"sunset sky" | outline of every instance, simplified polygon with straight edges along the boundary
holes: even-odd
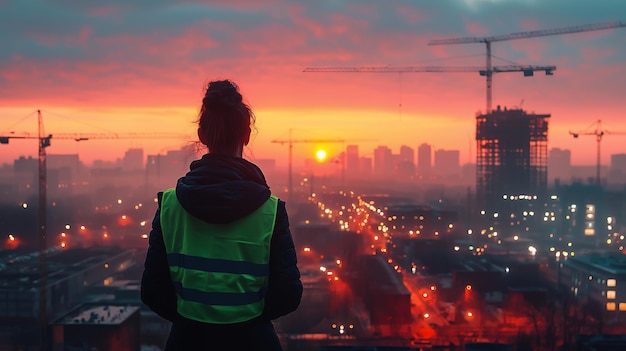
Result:
[[[0,0],[0,134],[37,135],[37,108],[42,110],[46,133],[181,133],[188,137],[162,140],[146,139],[94,140],[78,143],[68,140],[53,140],[48,154],[77,153],[88,165],[95,159],[116,160],[130,147],[143,147],[148,155],[175,149],[195,140],[195,122],[206,83],[216,79],[233,79],[256,114],[258,131],[245,155],[251,159],[276,158],[280,167],[286,165],[287,146],[270,142],[277,139],[298,139],[345,139],[346,144],[294,144],[295,164],[305,157],[313,158],[316,148],[325,147],[330,158],[343,150],[347,144],[359,144],[362,156],[372,156],[374,147],[387,144],[397,154],[402,144],[415,148],[426,141],[436,149],[460,149],[462,164],[474,157],[475,113],[485,109],[485,78],[476,73],[302,73],[305,67],[414,65],[459,66],[485,66],[485,44],[428,46],[429,40],[473,36],[487,36],[615,21],[626,23],[626,0],[431,0],[412,1],[320,0],[315,1],[251,0],[114,0],[105,2],[97,0]],[[548,146],[571,149],[573,164],[595,164],[596,144],[594,135],[574,139],[567,131],[583,131],[600,118],[605,129],[616,134],[605,136],[602,143],[603,164],[608,165],[611,154],[626,153],[626,27],[606,30],[497,42],[493,44],[493,64],[556,65],[553,77],[537,71],[534,77],[525,77],[520,73],[503,73],[494,75],[493,106],[522,107],[531,112],[551,114]],[[13,140],[7,145],[0,145],[0,162],[10,162],[20,155],[37,156],[37,147],[34,140]]]

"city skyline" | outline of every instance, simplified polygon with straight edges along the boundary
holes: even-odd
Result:
[[[423,143],[414,148],[404,145],[395,150],[382,144],[371,150],[364,150],[353,144],[346,145],[344,150],[335,155],[321,159],[316,155],[310,155],[302,160],[302,165],[295,166],[294,171],[300,173],[313,172],[319,176],[325,176],[345,178],[356,180],[374,175],[384,178],[395,178],[399,180],[421,182],[441,182],[449,185],[459,183],[475,185],[476,163],[462,163],[459,157],[460,150],[437,149],[427,143]],[[94,159],[90,164],[85,162],[78,153],[59,154],[55,153],[48,153],[47,158],[48,170],[56,170],[66,168],[65,172],[70,171],[74,177],[82,172],[91,170],[98,174],[111,171],[132,172],[146,172],[157,178],[165,174],[175,179],[187,171],[189,161],[200,155],[195,148],[185,146],[178,149],[163,149],[157,154],[145,153],[143,148],[131,147],[113,160]],[[556,180],[560,184],[589,182],[596,171],[596,165],[577,165],[571,163],[571,149],[549,148],[548,169],[548,182],[551,187]],[[617,185],[622,184],[626,168],[626,153],[610,154],[610,164],[601,165],[601,179],[606,184]],[[38,159],[32,156],[20,155],[16,159],[0,164],[2,170],[0,176],[7,178],[13,172],[37,172]],[[266,174],[273,174],[273,180],[279,182],[283,181],[282,177],[275,178],[277,174],[287,172],[287,165],[281,165],[273,158],[257,158],[253,160]]]
[[[608,0],[591,8],[586,1],[464,1],[427,3],[402,2],[393,7],[383,3],[298,3],[291,1],[273,1],[268,4],[215,2],[208,6],[192,1],[151,4],[148,9],[140,3],[86,4],[70,9],[61,4],[37,2],[3,4],[0,44],[3,48],[0,79],[0,133],[36,133],[36,109],[43,110],[45,130],[50,133],[87,132],[180,132],[188,137],[177,140],[94,140],[78,143],[53,139],[52,153],[78,152],[86,160],[107,157],[112,160],[130,146],[141,147],[153,155],[165,148],[175,148],[195,141],[195,121],[205,84],[212,79],[233,78],[257,115],[257,132],[247,153],[261,159],[274,158],[286,164],[287,148],[270,141],[287,137],[291,130],[293,138],[322,138],[367,139],[376,141],[360,144],[363,149],[374,149],[379,143],[394,148],[426,142],[439,148],[460,150],[461,163],[473,160],[475,112],[485,109],[484,78],[475,73],[358,74],[301,72],[306,67],[337,66],[400,66],[405,65],[484,66],[485,58],[483,45],[427,46],[429,40],[471,36],[487,36],[622,20],[614,15],[626,12],[626,3]],[[621,64],[626,56],[626,29],[612,29],[493,43],[493,64],[556,65],[553,77],[538,72],[530,79],[519,73],[494,75],[493,105],[551,114],[548,146],[572,149],[572,164],[595,164],[596,148],[594,137],[571,138],[570,131],[583,131],[600,118],[608,131],[624,132],[622,92],[626,90],[626,73]],[[0,163],[22,155],[36,155],[36,142],[13,140],[2,148]],[[624,152],[622,135],[608,135],[602,142],[602,164],[609,164],[610,155]],[[331,155],[343,145],[298,145],[293,151],[301,160],[314,149],[326,147]]]

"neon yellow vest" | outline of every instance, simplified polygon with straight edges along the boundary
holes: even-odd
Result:
[[[265,294],[267,289],[269,270],[270,242],[274,228],[278,199],[272,195],[259,209],[249,215],[232,223],[222,224],[210,224],[191,215],[180,205],[175,193],[175,188],[164,191],[161,202],[160,221],[172,280],[176,288],[178,313],[186,318],[207,323],[226,324],[242,322],[258,317],[263,311]]]

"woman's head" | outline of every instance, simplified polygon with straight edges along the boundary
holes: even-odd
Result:
[[[207,88],[202,104],[198,121],[198,134],[200,141],[208,147],[210,153],[229,154],[240,154],[243,148],[249,141],[251,130],[251,126],[254,122],[254,116],[249,106],[243,102],[242,96],[236,84],[228,80],[210,82]]]

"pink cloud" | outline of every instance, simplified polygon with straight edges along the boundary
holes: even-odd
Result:
[[[396,11],[398,15],[402,18],[406,19],[409,23],[414,24],[418,23],[425,18],[424,11],[423,11],[411,6],[402,5],[398,5]]]
[[[216,7],[232,9],[236,10],[249,11],[265,10],[273,6],[285,6],[284,1],[280,0],[266,0],[262,1],[254,0],[239,0],[235,1],[229,0],[212,0],[210,4]],[[206,1],[200,0],[199,3],[204,3]],[[192,3],[195,1],[191,1]]]
[[[375,4],[355,3],[348,3],[346,7],[346,13],[358,15],[361,17],[373,17],[378,13],[379,9]]]
[[[114,15],[120,14],[123,10],[122,6],[109,4],[107,5],[102,5],[92,8],[86,13],[90,16],[103,17],[110,17]]]
[[[599,48],[595,47],[584,47],[580,49],[582,56],[586,61],[598,62],[598,63],[604,59],[609,58],[616,55],[616,49],[608,47]]]
[[[510,40],[510,47],[526,56],[525,62],[519,62],[519,64],[530,64],[530,62],[541,62],[538,64],[545,65],[551,65],[555,63],[549,62],[542,62],[547,60],[543,57],[546,57],[545,53],[548,47],[548,42],[539,38],[535,39],[529,38],[530,39]],[[494,44],[496,46],[507,45],[503,42]]]
[[[329,13],[324,16],[322,20],[310,18],[307,12],[307,8],[301,5],[291,5],[287,11],[297,27],[305,29],[304,35],[311,33],[313,37],[321,41],[328,41],[332,42],[337,40],[337,36],[351,32],[362,33],[368,29],[369,25],[367,21],[340,13]],[[293,30],[294,28],[289,29]]]
[[[87,25],[83,25],[78,32],[64,35],[62,34],[52,32],[34,31],[26,35],[37,43],[50,48],[54,48],[62,44],[70,46],[84,46],[92,35],[93,31],[91,27]]]
[[[489,35],[489,31],[486,27],[479,23],[466,20],[465,23],[466,32],[470,34],[468,35],[475,36],[485,36]]]
[[[314,37],[318,39],[322,39],[324,31],[324,26],[320,23],[315,22],[304,15],[308,9],[302,5],[291,5],[287,10],[287,12],[292,19],[296,26],[300,26],[304,28],[309,32],[313,34]]]

